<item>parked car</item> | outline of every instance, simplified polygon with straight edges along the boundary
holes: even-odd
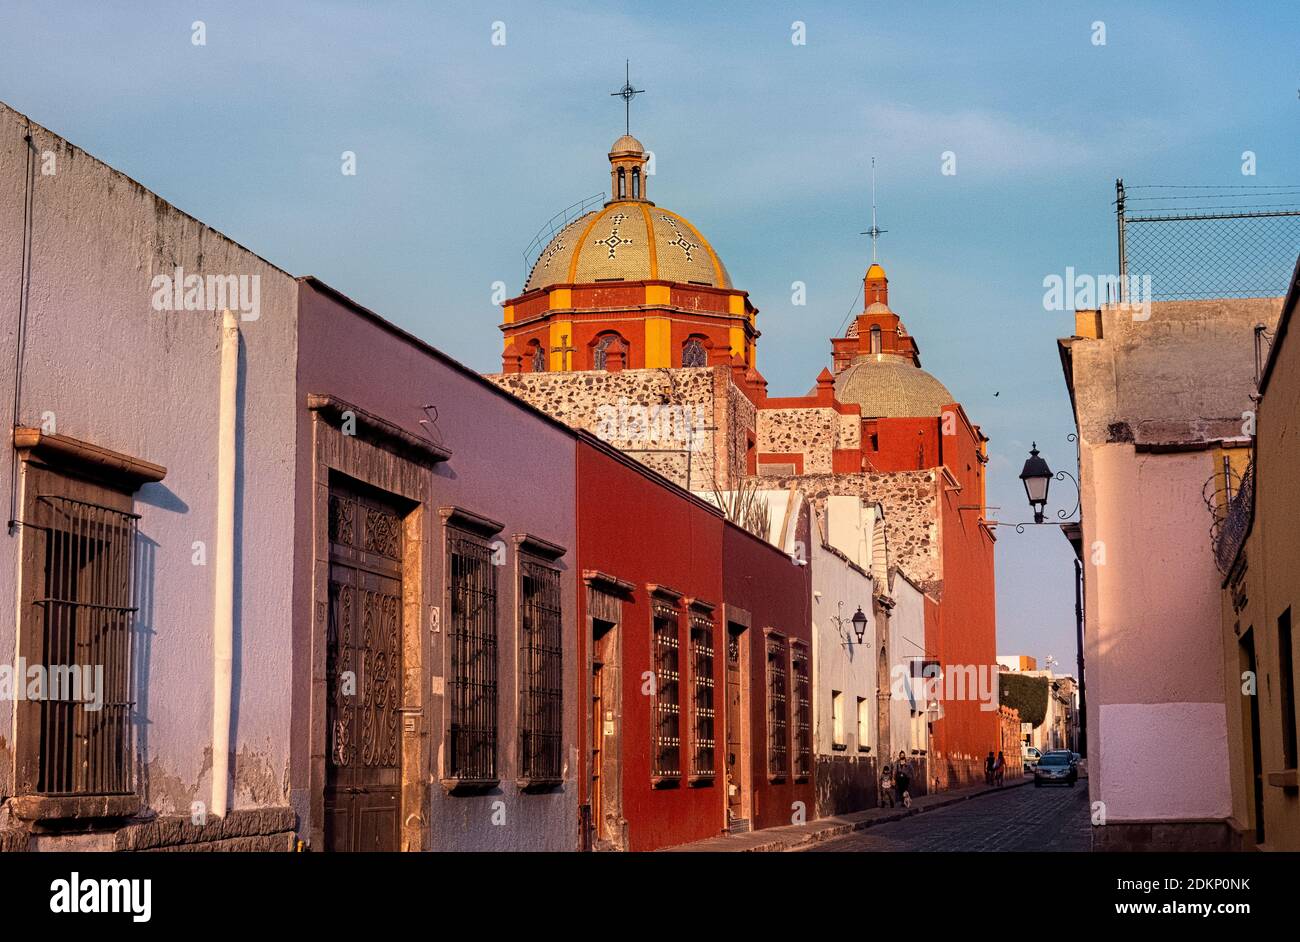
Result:
[[[1035,765],[1033,770],[1035,787],[1040,787],[1045,784],[1067,784],[1073,788],[1078,779],[1078,770],[1069,752],[1050,752],[1042,755]]]
[[[1022,746],[1022,764],[1026,773],[1030,772],[1037,763],[1041,757],[1041,753],[1037,748],[1030,746]]]
[[[1067,757],[1068,760],[1077,770],[1080,758],[1079,754],[1068,750],[1058,750],[1051,750],[1043,755],[1057,754]]]

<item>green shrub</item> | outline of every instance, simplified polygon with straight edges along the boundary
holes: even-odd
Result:
[[[1034,677],[1012,672],[999,672],[999,698],[1001,704],[1018,710],[1021,722],[1037,727],[1044,721],[1048,704],[1049,686],[1047,677]]]

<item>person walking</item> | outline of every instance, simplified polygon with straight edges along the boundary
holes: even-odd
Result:
[[[986,785],[992,785],[993,783],[995,760],[993,751],[989,751],[986,758],[985,765],[985,775]]]
[[[895,807],[894,784],[893,773],[890,764],[885,764],[881,773],[879,786],[880,790],[879,806],[884,807],[887,801],[890,808]]]
[[[911,767],[905,752],[900,751],[894,771],[895,787],[899,801],[906,809],[911,807],[911,797],[909,789],[911,781]]]
[[[1005,766],[1005,760],[1003,752],[999,751],[992,767],[992,776],[993,784],[1001,788],[1004,782]]]

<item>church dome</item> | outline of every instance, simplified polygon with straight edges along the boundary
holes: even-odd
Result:
[[[955,401],[953,396],[939,380],[917,366],[908,358],[891,354],[861,355],[835,377],[835,394],[838,401],[860,405],[863,418],[940,416],[944,406]]]
[[[525,287],[526,292],[556,284],[661,280],[729,289],[733,286],[723,263],[697,228],[682,216],[644,200],[614,200],[601,209],[581,215],[555,235],[536,260]],[[634,138],[626,137],[615,143],[616,150],[624,139],[639,145]]]
[[[612,153],[630,153],[645,154],[644,148],[640,141],[629,134],[625,134],[616,140],[609,151]]]

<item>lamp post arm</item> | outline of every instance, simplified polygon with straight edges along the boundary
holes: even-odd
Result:
[[[1068,478],[1076,488],[1076,503],[1073,509],[1067,512],[1063,508],[1057,511],[1058,519],[1063,521],[1072,519],[1079,511],[1081,504],[1081,492],[1078,481],[1073,475],[1066,471],[1061,470],[1056,472],[1054,476],[1057,481],[1064,480]]]

